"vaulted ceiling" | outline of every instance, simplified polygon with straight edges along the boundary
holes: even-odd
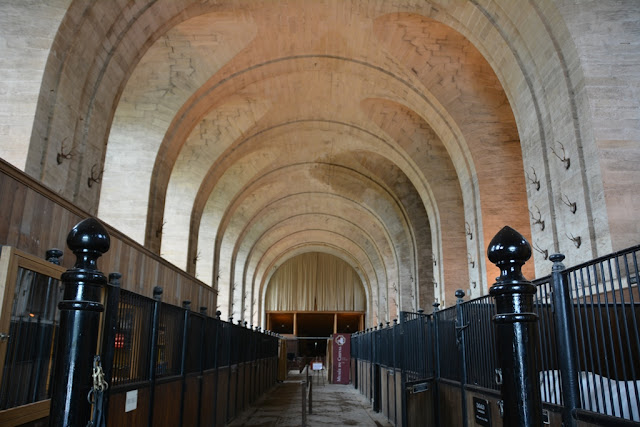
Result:
[[[602,200],[593,202],[590,188],[576,196],[588,214],[578,219],[560,207],[557,184],[588,188],[584,166],[593,155],[577,124],[583,112],[573,90],[580,73],[567,68],[566,57],[542,52],[574,52],[563,22],[549,22],[555,11],[551,1],[532,2],[447,0],[390,2],[379,0],[221,1],[155,0],[134,2],[71,2],[49,56],[36,117],[26,170],[33,175],[57,183],[59,192],[219,291],[219,307],[236,318],[245,318],[262,306],[269,278],[281,263],[303,252],[324,252],[340,257],[356,269],[368,294],[369,324],[395,317],[398,311],[428,308],[434,300],[451,305],[455,289],[462,288],[476,296],[486,293],[497,273],[484,256],[487,243],[504,224],[512,226],[550,250],[568,246],[554,224],[572,221],[592,253],[598,253],[598,233],[608,233],[607,225],[594,225],[592,218],[604,209]],[[581,152],[570,171],[549,161],[549,148],[561,134],[568,149]],[[54,164],[56,152],[47,141],[67,141],[79,155],[76,164]],[[553,219],[552,231],[539,230],[529,208]],[[538,175],[527,181],[524,168]],[[538,190],[530,186],[539,175]],[[85,188],[90,177],[96,185]]]
[[[432,227],[451,240],[446,249],[473,263],[478,259],[467,255],[465,225],[471,234],[479,225],[465,220],[463,187],[471,204],[480,186],[490,180],[514,183],[510,192],[521,207],[526,205],[519,140],[512,111],[498,78],[480,52],[457,31],[425,16],[381,2],[234,2],[176,24],[151,44],[131,74],[119,100],[109,138],[99,215],[114,224],[130,225],[123,230],[219,290],[219,299],[237,318],[250,297],[255,305],[274,267],[296,253],[295,248],[331,252],[349,261],[361,274],[382,317],[394,316],[399,308],[414,310],[439,296],[434,275],[434,253],[442,251],[442,239],[432,235]],[[467,270],[450,277],[469,289]]]

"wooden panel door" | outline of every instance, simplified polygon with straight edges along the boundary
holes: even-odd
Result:
[[[61,267],[10,247],[3,246],[0,254],[0,425],[5,426],[19,425],[48,416],[51,387],[51,373],[53,369],[56,336],[59,323],[57,304],[62,295],[60,277],[65,270]]]

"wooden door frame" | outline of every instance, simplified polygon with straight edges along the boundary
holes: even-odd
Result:
[[[0,246],[0,332],[8,334],[10,326],[11,317],[16,281],[19,268],[23,268],[60,280],[62,275],[66,270],[62,267],[9,246]],[[40,401],[0,411],[0,426],[15,426],[43,418],[49,415],[50,399]],[[8,340],[0,340],[0,384],[1,384],[8,344]]]

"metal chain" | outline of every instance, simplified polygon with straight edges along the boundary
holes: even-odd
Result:
[[[92,419],[88,422],[87,427],[100,427],[104,424],[103,411],[103,393],[108,389],[108,384],[104,378],[104,373],[99,355],[94,356],[92,376],[93,380],[93,385],[89,392],[87,397],[88,401],[93,407]]]

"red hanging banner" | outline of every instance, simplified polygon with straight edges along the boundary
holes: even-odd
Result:
[[[350,334],[333,334],[333,365],[333,371],[332,382],[336,384],[350,384]]]

